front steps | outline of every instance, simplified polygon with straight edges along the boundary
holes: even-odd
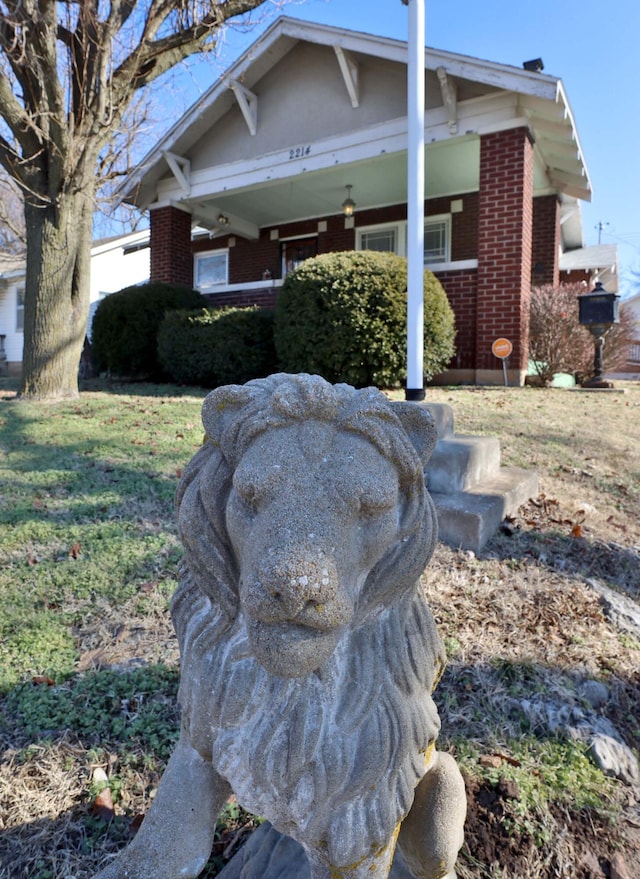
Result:
[[[455,433],[453,410],[449,405],[424,402],[418,404],[428,409],[434,419],[438,434],[438,441],[426,470],[426,483],[437,510],[440,539],[453,547],[478,552],[496,532],[505,517],[514,514],[520,506],[538,493],[538,478],[535,472],[517,468],[502,467],[500,463],[500,443],[497,437],[475,437]]]

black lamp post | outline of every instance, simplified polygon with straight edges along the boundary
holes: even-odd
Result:
[[[606,334],[614,323],[619,323],[619,297],[614,293],[607,292],[599,280],[591,292],[578,297],[580,324],[586,326],[594,337],[595,341],[594,374],[593,379],[587,382],[587,386],[598,387],[612,387],[611,383],[602,380],[602,354]]]

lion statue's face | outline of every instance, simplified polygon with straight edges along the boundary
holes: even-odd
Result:
[[[186,468],[178,490],[179,527],[185,548],[185,562],[195,585],[213,601],[213,616],[220,615],[224,630],[241,614],[251,652],[265,671],[280,677],[301,678],[322,668],[337,647],[344,632],[353,631],[400,600],[414,586],[433,549],[437,531],[434,511],[425,489],[423,467],[436,441],[435,428],[429,414],[413,404],[391,403],[376,389],[356,390],[346,385],[330,385],[318,376],[280,374],[238,386],[215,389],[203,403],[203,420],[208,440]],[[180,628],[183,613],[177,613]]]
[[[226,511],[226,527],[240,567],[239,599],[246,618],[249,639],[256,658],[270,673],[291,678],[308,674],[324,664],[335,647],[342,629],[353,624],[359,594],[369,573],[398,537],[400,508],[398,471],[365,437],[336,430],[336,426],[316,419],[284,426],[256,437],[245,451],[235,471]]]

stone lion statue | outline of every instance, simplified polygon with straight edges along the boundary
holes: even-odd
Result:
[[[391,403],[377,390],[330,384],[316,376],[282,374],[212,391],[202,404],[206,440],[185,470],[177,491],[178,522],[185,553],[180,583],[171,608],[181,650],[181,735],[150,809],[134,841],[96,879],[174,879],[198,876],[210,855],[217,814],[232,791],[247,810],[266,817],[281,832],[297,840],[307,853],[312,879],[382,879],[387,878],[397,840],[412,874],[423,879],[453,876],[466,808],[463,782],[453,759],[434,750],[440,723],[431,695],[444,666],[445,654],[419,581],[438,536],[434,506],[425,488],[424,466],[437,440],[430,413],[413,403]]]

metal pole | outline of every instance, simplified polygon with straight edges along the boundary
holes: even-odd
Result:
[[[407,327],[407,377],[406,400],[423,400],[425,396],[424,385],[424,364],[423,335],[424,311],[424,207],[425,185],[424,177],[425,65],[425,0],[408,0],[408,105],[407,109],[408,121],[408,203],[407,243],[408,278]]]
[[[594,381],[601,381],[603,372],[603,349],[605,342],[604,334],[596,338],[595,344],[594,367]]]

